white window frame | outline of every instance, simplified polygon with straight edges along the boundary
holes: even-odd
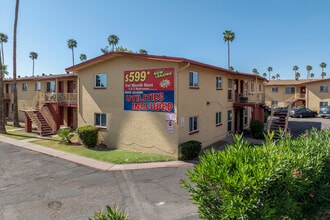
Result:
[[[328,92],[328,85],[321,85],[320,88],[320,92]]]
[[[295,94],[295,90],[296,90],[294,86],[287,86],[289,87],[285,87],[285,94]]]
[[[228,110],[227,117],[228,117],[227,122],[228,122],[227,125],[227,129],[229,133],[231,133],[233,129],[233,123],[232,125],[233,119],[233,112],[232,110]]]
[[[227,96],[228,100],[233,100],[233,96],[232,92],[233,88],[233,80],[232,79],[228,79],[228,98]]]
[[[27,91],[28,85],[26,82],[23,82],[22,85],[22,91]]]
[[[222,77],[220,76],[216,76],[216,89],[222,89]]]
[[[94,125],[97,127],[107,127],[107,115],[104,113],[94,113]]]
[[[41,91],[41,82],[39,81],[37,81],[35,85],[35,91]]]
[[[272,102],[271,100],[271,105],[274,106],[278,106],[278,101],[274,100]]]
[[[276,86],[277,87],[272,87],[271,90],[272,93],[278,93],[278,87]]]
[[[246,106],[243,110],[243,120],[244,126],[247,126],[248,124],[248,109]]]
[[[189,74],[189,87],[198,88],[199,86],[199,73],[194,71],[190,71]]]
[[[54,81],[48,81],[46,84],[46,92],[55,92],[56,88],[56,82]]]
[[[193,117],[189,117],[189,133],[193,133],[198,132],[198,116],[191,116]]]
[[[253,91],[254,91],[255,84],[254,81],[251,81],[251,86],[250,84],[251,88],[250,86],[252,92]]]
[[[216,126],[218,126],[222,125],[222,117],[221,112],[216,112],[216,118],[215,123],[216,121]]]
[[[320,107],[328,106],[328,102],[320,102]]]
[[[96,74],[95,77],[94,88],[107,88],[107,74],[103,73],[98,73],[100,74]],[[98,77],[100,77],[98,82],[97,76]]]

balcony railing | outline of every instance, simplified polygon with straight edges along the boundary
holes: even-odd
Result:
[[[264,97],[264,93],[249,93],[245,94],[241,93],[239,93],[235,95],[235,102],[242,103],[264,103],[265,99]]]
[[[41,93],[37,96],[39,97],[39,102],[43,102],[60,103],[73,104],[77,104],[77,93]]]

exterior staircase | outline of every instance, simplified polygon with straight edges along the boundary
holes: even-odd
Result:
[[[271,107],[271,113],[269,117],[267,131],[270,132],[274,132],[274,138],[280,138],[279,135],[279,131],[282,130],[286,133],[287,131],[288,133],[288,122],[289,116],[291,109],[291,104],[287,105],[288,109],[287,113],[281,113],[274,116],[274,106]]]
[[[47,136],[55,134],[57,133],[56,123],[51,114],[47,106],[46,105],[42,105],[40,109],[39,106],[40,105],[36,105],[35,109],[27,110],[25,110],[26,116],[31,120],[33,125],[37,126],[37,131],[40,136]]]

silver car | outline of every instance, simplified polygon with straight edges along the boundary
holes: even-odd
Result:
[[[330,117],[330,106],[325,106],[321,107],[319,112],[319,116],[323,118],[328,117]]]

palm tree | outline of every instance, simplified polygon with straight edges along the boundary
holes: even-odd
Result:
[[[5,110],[4,95],[4,91],[3,87],[4,83],[3,84],[4,75],[3,71],[4,65],[2,63],[2,58],[1,54],[3,53],[0,53],[0,133],[3,134],[7,134],[5,126],[6,122]]]
[[[300,73],[299,72],[295,72],[295,79],[298,80],[299,80],[300,77]]]
[[[33,63],[32,75],[34,78],[34,68],[35,64],[34,60],[38,58],[38,53],[34,52],[30,52],[29,58],[30,57],[32,59]]]
[[[273,81],[274,79],[275,81],[276,77],[274,75],[271,77]]]
[[[271,71],[272,73],[273,69],[272,67],[268,67],[267,70],[269,73],[269,81],[271,77]]]
[[[7,43],[8,39],[8,36],[6,34],[2,33],[0,33],[0,37],[1,51],[2,55],[1,53],[2,57],[2,61],[3,65],[5,63],[4,60],[4,54],[3,47],[3,43]]]
[[[104,54],[110,53],[109,52],[108,46],[104,47],[106,48],[101,48],[101,52]]]
[[[277,73],[275,76],[278,81],[280,77],[280,74]]]
[[[226,43],[227,41],[228,55],[228,69],[230,69],[230,42],[232,42],[235,38],[235,33],[230,30],[225,30],[223,33],[223,38]]]
[[[267,77],[267,73],[264,72],[263,75],[263,77],[267,78],[265,77]]]
[[[120,39],[119,38],[119,37],[113,34],[111,34],[110,36],[109,34],[108,41],[109,45],[112,46],[112,52],[114,52],[114,49],[115,47],[118,43]]]
[[[20,127],[18,115],[18,106],[17,87],[17,70],[16,59],[17,41],[17,26],[18,22],[19,4],[19,0],[16,0],[15,13],[14,27],[13,42],[13,88],[14,86],[13,91],[14,96],[13,99],[13,109],[14,113],[13,118],[13,126],[16,127]]]
[[[311,73],[310,76],[311,79],[313,79],[315,75],[314,73]]]
[[[326,68],[327,64],[324,62],[323,61],[320,65],[320,66],[322,69],[322,74],[324,72],[324,68]]]
[[[308,65],[306,66],[307,74],[307,79],[309,79],[310,71],[312,70],[312,66]]]
[[[67,44],[68,48],[72,50],[72,60],[74,66],[74,48],[78,47],[77,46],[77,41],[73,39],[69,39],[67,42]]]
[[[254,74],[259,75],[259,73],[257,69],[255,67],[252,71]]]
[[[297,71],[298,71],[299,67],[295,65],[294,67],[293,65],[293,69],[295,76]]]
[[[139,52],[139,54],[143,54],[147,55],[148,54],[147,50],[144,49],[140,49]]]
[[[86,54],[80,54],[80,59],[82,62],[87,60],[87,58]]]
[[[322,71],[321,76],[323,80],[324,78],[326,75],[326,74],[327,73],[323,72]]]
[[[234,67],[232,66],[230,66],[229,69],[230,70],[234,71]]]

